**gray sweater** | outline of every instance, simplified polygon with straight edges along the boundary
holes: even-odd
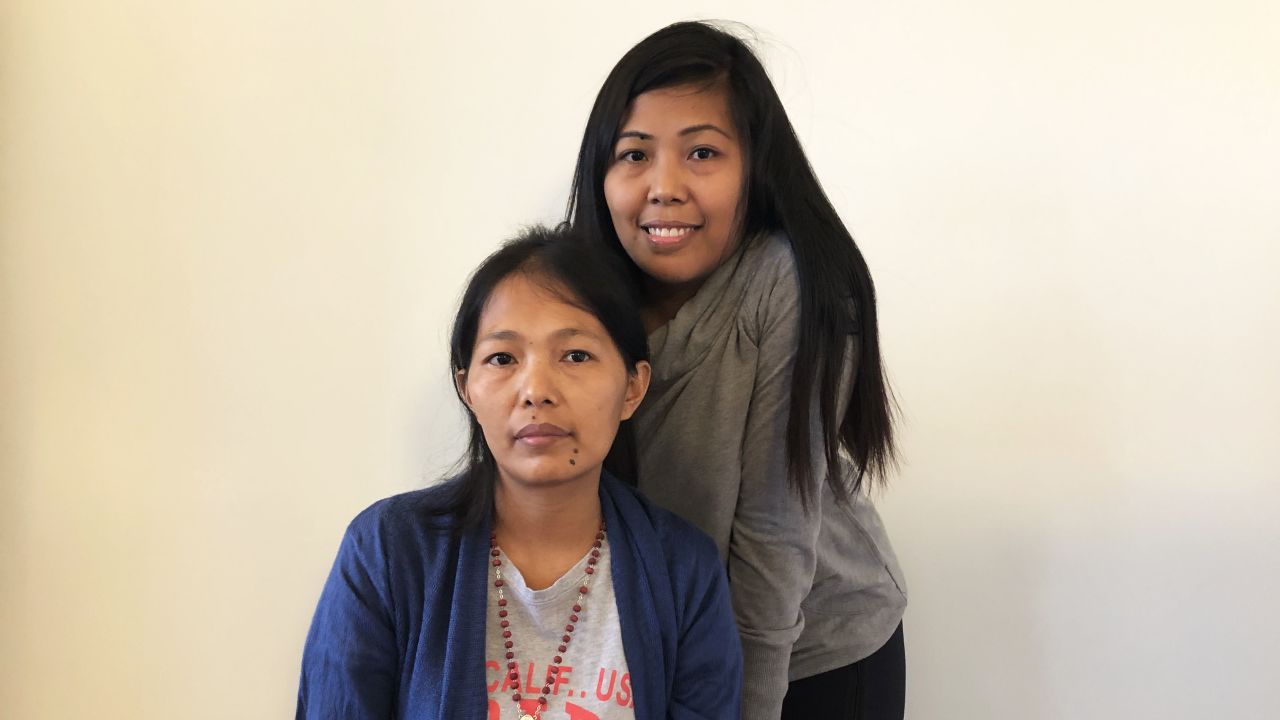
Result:
[[[641,489],[653,500],[691,521],[714,540],[727,567],[744,654],[743,718],[777,720],[789,681],[811,676],[861,660],[883,645],[900,623],[906,603],[906,585],[877,511],[864,495],[850,505],[837,504],[828,487],[808,514],[788,484],[785,438],[799,318],[797,277],[789,244],[784,237],[760,237],[715,271],[672,320],[650,336],[654,380],[636,417]],[[814,475],[826,476],[815,400],[812,418]],[[842,377],[848,383],[856,356],[852,341]]]

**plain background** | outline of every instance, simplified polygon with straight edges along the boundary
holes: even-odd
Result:
[[[1270,0],[1013,2],[997,0],[810,3],[482,3],[136,0],[112,3],[7,0],[0,12],[0,710],[6,718],[277,718],[291,715],[304,632],[345,523],[372,500],[431,482],[456,458],[461,422],[446,370],[446,328],[467,272],[520,224],[560,219],[583,122],[607,69],[643,35],[677,18],[728,17],[750,23],[819,176],[865,252],[879,287],[885,355],[902,407],[903,468],[880,503],[911,584],[907,629],[911,718],[1266,718],[1280,705],[1280,322],[1280,5]]]

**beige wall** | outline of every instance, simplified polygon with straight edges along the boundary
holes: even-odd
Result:
[[[912,718],[1264,718],[1275,712],[1280,635],[1280,372],[1280,15],[1274,2],[993,2],[646,4],[577,3],[560,12],[526,2],[502,12],[420,3],[9,0],[0,11],[0,716],[16,718],[275,718],[290,714],[303,635],[345,521],[373,499],[427,483],[455,458],[459,416],[445,376],[446,323],[466,272],[519,224],[559,218],[582,125],[595,90],[620,52],[667,20],[728,15],[754,24],[812,161],[871,262],[881,295],[886,356],[903,407],[905,464],[883,504],[914,593],[907,621]]]

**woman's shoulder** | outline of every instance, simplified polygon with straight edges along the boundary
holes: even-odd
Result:
[[[742,264],[750,268],[753,284],[762,287],[782,282],[795,282],[797,270],[794,254],[790,240],[786,234],[780,231],[776,231],[759,235],[749,240],[743,250]]]
[[[623,522],[627,523],[632,531],[638,533],[651,533],[662,548],[665,557],[669,564],[676,560],[693,560],[695,565],[701,566],[705,563],[720,564],[719,553],[712,539],[691,523],[673,512],[655,504],[640,491],[606,475],[602,480],[616,507]]]
[[[743,250],[742,263],[749,272],[749,282],[740,307],[740,321],[748,336],[759,343],[767,333],[783,330],[799,321],[799,280],[794,256],[790,241],[784,233],[776,232],[756,237]]]
[[[779,230],[762,234],[756,240],[753,247],[755,251],[768,261],[779,264],[793,270],[795,265],[794,254],[790,238],[785,232]]]
[[[403,538],[419,535],[434,535],[452,532],[454,519],[448,512],[462,479],[455,477],[433,486],[397,494],[376,501],[355,516],[349,525],[348,534],[361,535],[374,535]]]

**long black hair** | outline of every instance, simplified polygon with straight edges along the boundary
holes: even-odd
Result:
[[[504,279],[520,273],[559,299],[592,314],[600,322],[619,351],[629,375],[636,372],[637,363],[649,360],[647,339],[639,313],[638,297],[626,279],[627,268],[619,258],[594,246],[587,245],[565,224],[552,229],[540,226],[529,227],[489,256],[473,273],[464,292],[451,330],[450,367],[455,377],[471,365],[482,312],[495,289]],[[459,476],[450,486],[448,499],[441,505],[439,514],[452,516],[459,531],[478,526],[492,510],[498,468],[475,414],[468,409],[469,437]],[[603,468],[624,482],[636,485],[637,471],[634,433],[629,419],[621,423]],[[466,406],[459,383],[454,384],[460,400]]]
[[[648,91],[684,85],[725,88],[728,93],[731,116],[745,155],[744,179],[739,210],[741,238],[780,231],[789,237],[798,273],[800,296],[799,344],[793,374],[786,443],[790,482],[806,504],[819,487],[810,463],[810,408],[817,391],[828,481],[840,499],[860,491],[865,477],[883,483],[894,461],[893,402],[881,363],[873,282],[863,256],[819,184],[776,91],[759,59],[740,38],[704,22],[678,22],[651,34],[625,54],[605,80],[589,116],[577,162],[566,218],[588,241],[626,257],[611,220],[603,189],[618,134],[634,98]],[[849,335],[856,336],[857,363],[845,416],[837,417],[843,359]],[[846,449],[856,466],[856,475],[847,483],[838,471],[840,447]],[[639,268],[630,262],[632,279],[639,277]]]

